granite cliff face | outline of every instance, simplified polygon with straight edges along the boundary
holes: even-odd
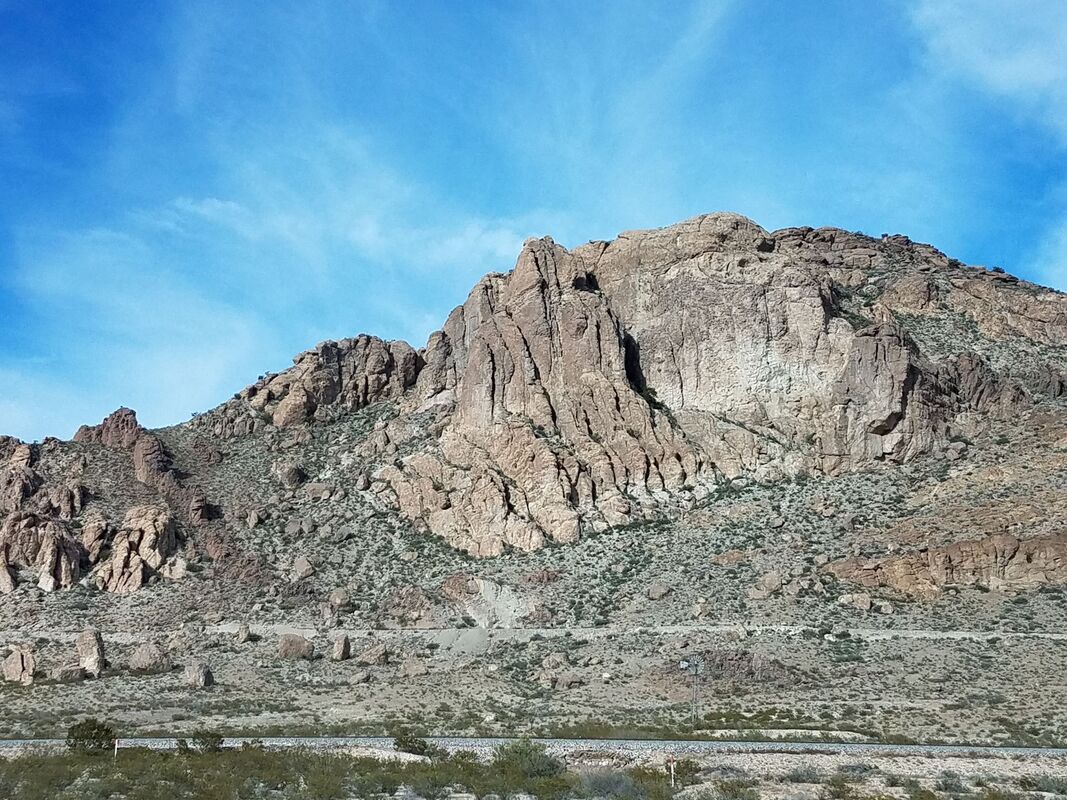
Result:
[[[3,442],[0,504],[7,518],[0,535],[0,590],[11,589],[18,569],[34,568],[45,588],[67,587],[89,571],[108,592],[130,592],[160,574],[178,549],[234,555],[236,529],[258,525],[310,478],[306,491],[317,499],[357,495],[475,557],[533,550],[642,520],[677,517],[740,481],[773,482],[807,476],[839,476],[881,465],[960,453],[958,443],[993,420],[1029,414],[1038,407],[1062,415],[1067,369],[1067,297],[996,271],[970,267],[902,236],[874,238],[834,229],[795,228],[771,232],[736,214],[711,214],[662,229],[622,233],[617,239],[567,250],[548,238],[527,241],[512,272],[485,276],[422,349],[365,335],[317,345],[282,373],[265,376],[229,401],[169,433],[145,431],[127,408],[76,434],[73,444]],[[213,497],[209,479],[227,450],[245,440],[261,440],[270,456],[257,466],[263,481],[281,486],[267,507],[250,508],[237,494]],[[298,454],[317,428],[365,411],[379,414],[370,434],[343,447],[337,466],[308,476]],[[919,566],[835,566],[840,579],[896,586],[898,573]],[[86,488],[77,476],[90,459],[118,460],[108,483]],[[132,488],[129,502],[107,502],[122,481]]]

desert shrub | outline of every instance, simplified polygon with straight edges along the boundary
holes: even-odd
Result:
[[[511,774],[528,779],[557,777],[563,774],[565,767],[561,760],[548,754],[544,745],[525,738],[497,746],[494,751],[493,767],[505,774]]]
[[[606,798],[615,798],[619,800],[645,800],[646,794],[630,774],[611,770],[596,770],[582,773],[580,781],[582,793],[589,797]]]
[[[1034,791],[1047,793],[1057,795],[1067,796],[1067,778],[1054,776],[1025,776],[1019,780],[1020,788],[1026,791]]]
[[[922,786],[915,781],[909,781],[906,787],[907,793],[909,800],[940,800],[939,796],[933,791]]]
[[[821,800],[854,800],[858,797],[858,793],[855,787],[854,782],[850,777],[839,772],[830,777],[826,782],[819,796]]]
[[[66,741],[66,746],[71,750],[91,752],[107,750],[113,747],[116,736],[115,730],[110,726],[94,718],[88,718],[71,726],[68,730]]]
[[[935,786],[936,790],[957,794],[965,793],[967,790],[961,780],[960,776],[955,772],[950,770],[946,770],[941,772]]]
[[[398,731],[394,736],[394,749],[398,751],[431,758],[440,758],[446,756],[446,751],[407,731]]]
[[[820,783],[823,779],[823,773],[813,766],[808,765],[795,768],[783,776],[784,780],[791,783],[815,784]]]
[[[192,733],[192,740],[193,744],[198,751],[202,753],[216,753],[222,750],[224,739],[221,735],[214,731],[206,729],[198,729]]]
[[[717,782],[715,785],[714,796],[717,800],[759,800],[759,793],[754,789],[750,780],[742,779],[730,779]]]
[[[860,783],[865,782],[871,773],[876,769],[869,764],[861,762],[846,764],[839,766],[836,775],[840,777],[844,780],[851,783]]]
[[[678,759],[675,763],[675,774],[676,784],[683,787],[696,783],[698,777],[702,771],[700,765],[695,761],[691,759]]]
[[[1004,789],[989,787],[985,787],[978,797],[982,800],[1020,800],[1020,795]]]

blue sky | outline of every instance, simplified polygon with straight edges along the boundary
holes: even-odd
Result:
[[[904,2],[465,2],[40,2],[0,0],[0,431],[26,439],[65,436],[125,403],[149,425],[172,424],[208,408],[320,340],[368,332],[421,345],[484,272],[511,268],[523,238],[548,234],[568,246],[716,210],[738,210],[766,227],[833,225],[874,234],[903,232],[970,263],[993,265],[1064,290],[1067,281],[1067,2],[952,0]]]

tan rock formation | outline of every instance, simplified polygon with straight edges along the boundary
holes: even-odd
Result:
[[[92,628],[88,628],[78,635],[75,644],[78,657],[78,664],[86,674],[92,677],[99,677],[107,665],[102,637],[99,631]]]
[[[96,585],[106,591],[118,594],[127,594],[141,588],[152,573],[159,570],[169,555],[174,552],[177,543],[174,522],[168,510],[152,506],[136,506],[127,512],[121,528],[115,536],[109,558],[98,567],[94,574]]]
[[[170,671],[172,665],[169,655],[158,645],[154,643],[143,643],[135,648],[129,659],[129,669],[134,672],[146,674],[162,674]]]
[[[284,659],[304,659],[309,660],[314,657],[314,645],[306,638],[297,634],[283,634],[279,637],[278,645],[279,656]]]
[[[5,681],[27,686],[33,683],[36,670],[36,660],[31,647],[20,645],[15,647],[9,655],[3,660],[2,667],[3,676]]]
[[[391,657],[391,653],[388,647],[385,643],[378,643],[368,647],[359,654],[355,659],[357,664],[365,666],[382,666],[388,664]]]
[[[878,240],[834,229],[791,228],[771,233],[737,214],[710,214],[661,229],[623,233],[613,242],[593,242],[569,252],[548,238],[527,241],[512,272],[485,276],[421,351],[367,337],[325,343],[297,357],[294,368],[266,377],[194,424],[224,438],[295,426],[384,400],[395,401],[398,417],[380,420],[357,454],[377,467],[372,484],[361,469],[353,488],[373,491],[408,518],[476,556],[495,556],[510,548],[523,551],[688,505],[708,494],[721,479],[747,475],[766,480],[808,473],[838,474],[880,461],[903,462],[945,447],[957,414],[1011,415],[1031,402],[1017,381],[976,351],[922,352],[905,322],[947,314],[970,317],[986,337],[1028,336],[1053,346],[1067,339],[1067,300],[987,271],[963,267],[935,249],[895,235]],[[1037,355],[1027,367],[1030,384],[1055,395],[1063,369]],[[286,469],[283,458],[275,473],[288,489],[307,478]]]
[[[214,683],[214,677],[209,667],[206,663],[197,661],[186,665],[183,670],[183,683],[190,688],[197,689],[202,689],[211,687]]]
[[[312,419],[317,411],[332,406],[355,410],[383,399],[398,397],[413,385],[419,368],[419,355],[405,342],[385,342],[375,337],[362,335],[353,339],[325,342],[295,358],[293,368],[277,375],[270,375],[243,391],[208,420],[215,435],[224,438],[252,433],[266,425],[285,427],[305,423]]]
[[[905,594],[927,599],[935,597],[946,586],[979,586],[995,590],[1033,588],[1044,585],[1067,585],[1067,535],[1058,535],[1020,540],[1008,534],[998,534],[981,539],[959,541],[948,546],[925,549],[918,552],[876,559],[852,558],[829,563],[823,569],[840,579],[869,587],[889,587]]]
[[[127,408],[119,408],[97,426],[82,426],[74,436],[75,442],[101,444],[106,447],[129,451],[136,479],[162,494],[167,501],[182,511],[191,524],[198,526],[205,524],[210,517],[208,500],[200,488],[183,484],[172,467],[171,460],[161,439],[141,426],[137,420],[135,412]]]
[[[38,586],[46,591],[73,586],[80,577],[80,564],[83,551],[78,541],[73,537],[65,523],[58,520],[43,518],[31,512],[14,512],[7,517],[0,528],[0,591],[11,591],[14,587],[14,579],[11,572],[12,567],[32,568],[38,571]]]
[[[330,659],[334,661],[341,661],[348,660],[351,656],[351,646],[349,637],[343,634],[334,640],[331,645]]]

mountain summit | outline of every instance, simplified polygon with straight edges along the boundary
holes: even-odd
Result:
[[[834,229],[789,228],[770,233],[740,215],[717,213],[568,250],[548,238],[527,240],[512,272],[485,276],[422,349],[369,336],[326,342],[296,357],[292,369],[265,376],[224,404],[166,432],[144,432],[128,409],[76,434],[77,447],[51,440],[37,447],[3,440],[6,568],[36,566],[43,584],[71,585],[100,535],[114,552],[111,528],[128,535],[137,508],[117,514],[116,499],[130,493],[154,503],[180,535],[226,528],[273,512],[271,497],[257,497],[242,483],[323,484],[399,515],[416,527],[478,557],[533,550],[620,525],[685,512],[737,478],[764,482],[843,473],[945,452],[995,418],[1013,418],[1045,406],[1062,411],[1067,365],[1067,298],[1002,272],[968,266],[902,236],[871,237]],[[320,428],[360,413],[377,418],[370,433],[332,449],[338,458],[313,470],[301,451]],[[227,450],[246,447],[257,442],[264,455],[234,486],[222,485]],[[156,533],[138,565],[112,564],[119,574],[159,567],[171,535]],[[100,483],[100,469],[115,462],[107,451],[128,452],[133,475]],[[97,567],[104,588],[132,586]],[[48,475],[78,452],[62,481]]]

